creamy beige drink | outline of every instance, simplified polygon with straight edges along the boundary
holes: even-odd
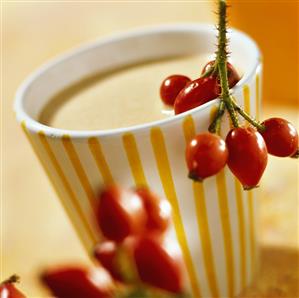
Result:
[[[160,99],[159,90],[161,82],[168,76],[174,74],[182,74],[194,79],[199,78],[202,67],[211,59],[211,55],[206,55],[182,57],[162,60],[136,65],[125,68],[103,75],[99,75],[91,77],[57,94],[44,109],[40,115],[40,121],[45,124],[54,127],[59,128],[81,130],[89,130],[110,129],[130,126],[162,119],[172,115],[171,109],[165,107]]]

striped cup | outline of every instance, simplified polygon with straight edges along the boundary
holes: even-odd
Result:
[[[52,96],[66,87],[96,73],[102,73],[141,62],[175,56],[208,53],[213,53],[215,49],[215,28],[209,25],[189,24],[185,25],[170,25],[130,32],[107,38],[80,48],[45,65],[27,79],[17,92],[15,103],[17,117],[51,181],[88,254],[97,242],[102,240],[95,221],[94,210],[97,198],[96,194],[101,187],[115,182],[127,187],[138,185],[147,185],[161,196],[165,196],[170,202],[173,212],[173,223],[169,235],[176,238],[182,252],[186,268],[188,283],[192,297],[233,297],[251,282],[255,269],[257,252],[256,247],[255,217],[256,211],[255,190],[244,192],[236,178],[226,169],[214,177],[208,178],[202,183],[195,183],[188,179],[184,156],[186,144],[196,133],[207,130],[211,116],[218,104],[218,99],[209,102],[193,110],[168,119],[126,128],[98,131],[77,131],[58,129],[43,125],[37,121],[40,112]],[[245,110],[258,118],[260,109],[261,77],[261,62],[259,50],[254,42],[246,35],[233,29],[229,34],[232,59],[244,72],[243,77],[233,89],[234,97]],[[225,117],[222,129],[223,137],[229,130],[229,120]]]

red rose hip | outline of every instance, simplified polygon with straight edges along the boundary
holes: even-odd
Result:
[[[15,283],[19,281],[19,277],[15,275],[13,275],[8,279],[4,281],[0,284],[0,298],[26,298],[26,296],[22,293],[15,287]]]
[[[243,185],[244,189],[249,189],[253,188],[257,186],[262,176],[267,164],[267,150],[266,145],[263,138],[259,132],[252,128],[239,127],[238,128],[231,129],[226,138],[226,143],[229,153],[229,157],[227,163],[230,169]]]
[[[162,289],[169,292],[176,293],[183,293],[183,261],[180,252],[174,243],[165,244],[160,242],[159,239],[152,237],[140,237],[136,239],[134,247],[134,260],[139,277],[141,281],[151,286]]]
[[[176,98],[176,97],[179,93],[191,80],[187,77],[183,75],[172,75],[168,77],[162,82],[162,83],[160,87],[160,96],[162,100],[166,105],[170,105],[171,106],[173,105]]]
[[[171,207],[169,203],[166,199],[161,199],[154,193],[147,188],[143,187],[140,187],[136,189],[137,194],[139,195],[143,202],[145,209],[147,213],[147,220],[146,227],[147,231],[151,232],[155,232],[162,233],[166,231],[169,226],[171,217]]]
[[[280,157],[284,157],[293,156],[297,152],[298,148],[298,134],[294,126],[290,123],[284,119],[280,118],[271,118],[266,120],[262,123],[265,127],[265,130],[260,132],[264,139],[267,146],[268,153]]]
[[[62,267],[45,271],[41,276],[41,280],[51,291],[55,297],[60,298],[81,298],[85,297],[92,298],[110,298],[115,297],[112,295],[113,291],[113,286],[111,278],[108,273],[101,268],[90,270],[81,267],[75,266],[65,266],[67,267]]]
[[[213,99],[217,98],[220,93],[219,86],[215,77],[209,75],[209,77],[197,79],[189,83],[186,87],[182,89],[178,95],[175,100],[174,106],[175,114],[179,114],[185,112],[201,105]]]
[[[186,160],[189,171],[189,177],[196,181],[201,181],[206,178],[216,174],[224,167],[227,161],[228,157],[228,151],[224,140],[219,136],[215,134],[207,132],[204,132],[194,137],[188,145],[187,143],[186,152]]]
[[[119,242],[123,241],[128,236],[142,233],[144,231],[147,219],[147,215],[140,197],[133,191],[123,189],[117,186],[110,186],[100,194],[97,216],[99,226],[103,234],[107,239]]]

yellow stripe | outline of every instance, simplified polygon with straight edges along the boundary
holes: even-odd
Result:
[[[248,190],[248,207],[249,225],[250,241],[251,261],[251,270],[252,274],[254,274],[255,262],[255,241],[254,224],[255,218],[254,220],[253,200],[253,194],[251,189],[249,192]],[[251,113],[250,98],[250,91],[248,85],[247,87],[247,91],[244,90],[244,107],[245,111],[249,114]]]
[[[39,138],[57,173],[64,186],[64,187],[70,198],[78,216],[79,217],[83,227],[87,233],[88,237],[92,243],[91,247],[96,244],[97,240],[92,231],[82,211],[77,199],[66,178],[47,140],[43,132],[39,132]],[[90,246],[88,246],[83,238],[83,236],[79,234],[79,229],[77,226],[76,230],[79,235],[82,242],[89,254],[90,252]],[[72,218],[71,213],[64,203],[64,198],[61,197],[56,189],[57,192],[60,197],[62,203],[70,218]],[[47,173],[53,185],[55,185],[51,177],[51,173]],[[72,222],[75,223],[74,219]],[[44,166],[45,170],[47,168]]]
[[[193,182],[193,186],[194,200],[196,208],[197,221],[199,230],[202,247],[205,269],[212,297],[219,297],[219,291],[216,276],[214,259],[211,242],[206,205],[203,183],[199,183]],[[186,144],[190,142],[195,135],[195,127],[194,122],[192,116],[188,115],[183,122],[183,128]]]
[[[79,157],[75,149],[70,137],[68,135],[64,135],[62,139],[62,141],[63,145],[72,164],[79,179],[80,183],[84,190],[89,201],[90,207],[91,205],[92,210],[95,210],[95,196],[87,176],[81,162]]]
[[[88,139],[89,148],[96,162],[98,168],[102,176],[105,185],[114,184],[114,180],[113,178],[107,162],[103,153],[101,144],[100,144],[99,140],[93,137]]]
[[[244,85],[243,87],[243,91],[244,105],[244,110],[248,113],[250,114],[250,90],[248,85]],[[246,123],[246,127],[248,124],[249,123]]]
[[[240,183],[237,178],[234,178],[235,184],[235,190],[237,207],[238,217],[239,235],[239,239],[240,243],[239,244],[240,262],[241,282],[242,288],[245,288],[246,284],[246,255],[245,234],[245,228],[244,211],[243,202],[242,187]]]
[[[259,74],[256,74],[256,83],[255,81],[256,85],[256,119],[259,120],[260,114],[260,78]]]
[[[234,264],[233,252],[232,241],[231,228],[230,224],[229,213],[228,203],[227,190],[225,179],[225,174],[223,169],[216,177],[218,196],[219,207],[220,211],[222,228],[223,232],[224,244],[226,259],[227,280],[228,284],[228,297],[234,297],[234,277],[235,279]]]
[[[78,236],[82,244],[85,248],[89,255],[90,251],[90,247],[94,244],[88,245],[86,242],[86,237],[82,235],[85,233],[82,230],[82,226],[80,226],[77,222],[74,217],[74,214],[70,211],[69,207],[65,204],[65,200],[62,196],[58,190],[58,188],[55,182],[47,168],[45,162],[40,155],[39,151],[33,141],[30,134],[28,132],[24,120],[21,124],[23,130],[26,136],[34,151],[45,171],[49,179],[63,206],[63,207],[71,220],[71,221],[74,226]],[[79,217],[81,216],[78,213]]]
[[[237,209],[238,215],[239,237],[240,244],[239,247],[240,262],[241,282],[241,287],[244,288],[246,287],[246,245],[245,224],[244,209],[243,202],[242,187],[240,182],[239,181],[235,176],[234,178],[235,186],[235,190]],[[233,128],[233,124],[231,123],[229,128]]]
[[[252,190],[251,190],[249,191],[248,192],[248,204],[249,222],[249,230],[250,242],[251,260],[251,272],[252,276],[254,275],[255,271],[255,262],[256,258],[255,253],[255,238],[254,221],[253,198],[254,200]]]
[[[147,186],[147,182],[144,173],[141,161],[136,142],[134,135],[132,133],[128,133],[123,135],[123,143],[126,153],[129,164],[135,181],[136,186]]]
[[[193,119],[191,115],[190,115],[186,117],[185,118],[183,122],[183,127],[184,135],[186,143],[187,145],[195,135],[195,125]]]
[[[156,127],[151,129],[151,141],[157,165],[160,177],[164,190],[166,196],[170,203],[172,207],[173,217],[174,224],[178,240],[182,250],[184,259],[187,269],[192,289],[193,295],[192,297],[197,298],[201,297],[200,288],[196,276],[195,270],[188,245],[187,240],[182,221],[179,208],[178,201],[172,176],[168,157],[164,139],[162,132],[160,128]]]

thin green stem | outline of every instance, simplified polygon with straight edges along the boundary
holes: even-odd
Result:
[[[199,77],[201,78],[205,78],[211,76],[217,76],[218,71],[218,67],[216,59],[214,62],[213,60],[213,64],[210,64],[206,71]]]
[[[227,10],[226,0],[219,0],[219,5],[218,12],[219,16],[218,29],[218,48],[216,54],[216,60],[213,69],[217,71],[220,78],[221,94],[221,101],[219,105],[218,110],[214,119],[209,128],[209,131],[212,132],[219,133],[222,116],[223,116],[226,108],[228,111],[234,127],[239,127],[238,119],[237,115],[235,111],[232,103],[232,99],[230,95],[228,79],[227,70],[227,35],[226,37],[227,29],[227,16],[226,18]]]
[[[261,132],[263,132],[265,130],[265,126],[260,123],[255,119],[252,117],[247,113],[238,105],[237,104],[233,99],[232,102],[235,111],[236,111],[247,121],[255,127]]]
[[[230,95],[228,79],[227,70],[227,35],[226,37],[227,31],[227,5],[225,0],[219,0],[219,14],[218,33],[219,31],[218,38],[218,48],[216,62],[218,66],[218,70],[220,78],[221,92],[221,97],[224,102],[226,107],[228,111],[234,127],[239,127],[238,119],[236,114],[232,103],[232,99]]]
[[[225,0],[219,0],[218,5],[219,3],[218,10],[219,17],[218,26],[218,47],[216,53],[216,64],[219,68],[219,64],[221,64],[225,66],[227,61],[227,35],[226,37],[227,29],[227,21],[226,16],[227,12],[226,8],[227,8]],[[223,83],[224,87],[228,87],[228,83],[227,74],[223,76]],[[221,92],[224,93],[222,92],[229,94],[229,88],[227,88]]]
[[[214,70],[215,71],[214,67],[216,67],[215,66],[211,67],[204,73],[200,76],[200,78],[204,78],[208,77],[213,74]]]
[[[220,129],[222,116],[224,115],[225,109],[225,104],[223,100],[221,100],[216,114],[215,117],[209,127],[209,131],[212,133],[220,134]]]

